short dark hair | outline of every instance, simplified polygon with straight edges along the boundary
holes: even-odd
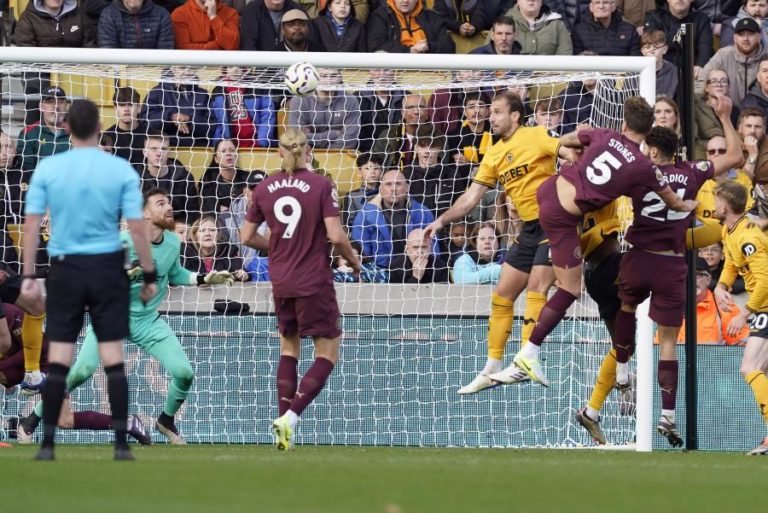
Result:
[[[497,93],[493,101],[504,100],[508,105],[510,114],[514,112],[518,112],[520,116],[518,122],[523,125],[525,114],[525,107],[523,102],[519,95],[509,90],[504,90]]]
[[[551,112],[562,111],[563,107],[562,103],[560,99],[555,97],[551,97],[553,98],[548,98],[537,101],[534,108],[534,112],[538,112],[541,110],[545,110],[545,112]]]
[[[676,133],[671,128],[657,126],[652,128],[646,137],[645,142],[647,146],[655,148],[666,158],[672,158],[676,155],[678,147],[678,138]]]
[[[654,122],[654,108],[643,98],[639,96],[633,96],[628,98],[624,103],[624,121],[629,129],[637,134],[646,135],[650,132]]]
[[[140,104],[140,96],[138,92],[133,88],[128,86],[117,88],[113,96],[113,105],[124,104]]]
[[[368,163],[373,163],[383,167],[384,160],[381,154],[375,153],[367,153],[362,153],[356,158],[355,165],[358,169]]]
[[[494,28],[497,25],[508,25],[512,26],[514,31],[516,31],[516,24],[514,18],[510,16],[505,15],[501,15],[494,20],[493,24]]]
[[[415,136],[415,140],[416,146],[427,147],[437,147],[444,148],[445,144],[445,137],[437,131],[432,124],[427,123],[419,126],[416,131]]]
[[[158,187],[154,187],[147,190],[143,192],[143,206],[146,207],[150,198],[158,195],[162,195],[168,198],[169,194],[166,189]]]
[[[641,37],[641,46],[654,45],[660,44],[667,45],[667,38],[665,32],[661,30],[652,30],[648,31],[645,31]]]
[[[760,117],[765,121],[766,115],[765,117],[765,113],[762,109],[755,107],[747,107],[749,108],[742,109],[738,116],[737,125],[741,124],[744,119],[748,117]]]
[[[490,101],[487,95],[480,91],[468,91],[464,95],[463,105],[466,105],[470,101],[477,101],[482,102],[489,106]]]
[[[100,115],[98,106],[92,101],[85,99],[78,99],[73,101],[66,117],[70,128],[71,135],[80,140],[85,140],[97,134],[99,130]]]
[[[714,190],[714,195],[724,200],[735,214],[743,214],[746,208],[748,194],[746,188],[734,180],[727,180],[717,185]]]

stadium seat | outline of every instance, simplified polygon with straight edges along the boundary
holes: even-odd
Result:
[[[450,34],[456,46],[456,54],[467,54],[472,50],[486,44],[488,31],[484,31],[479,33],[478,33],[471,37],[467,37],[451,32]]]

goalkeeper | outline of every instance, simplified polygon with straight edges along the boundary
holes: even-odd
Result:
[[[151,243],[152,255],[157,271],[158,294],[145,304],[139,296],[142,284],[141,268],[137,265],[127,271],[131,282],[130,327],[129,340],[157,359],[172,376],[163,410],[156,423],[157,430],[166,437],[171,444],[181,445],[186,443],[175,424],[174,416],[186,399],[194,378],[193,369],[174,332],[158,314],[157,308],[165,296],[169,284],[180,285],[232,284],[234,280],[229,271],[213,271],[204,275],[190,272],[182,267],[179,262],[181,241],[173,231],[175,225],[170,197],[165,189],[153,188],[144,193],[143,209],[145,228]],[[86,337],[75,363],[67,375],[66,386],[70,392],[86,382],[96,371],[99,363],[98,344],[93,328],[89,326],[86,332]],[[27,434],[33,433],[42,416],[42,402],[38,402],[33,412],[21,422]],[[133,249],[130,236],[124,232],[121,239],[129,245],[131,262],[137,257]]]

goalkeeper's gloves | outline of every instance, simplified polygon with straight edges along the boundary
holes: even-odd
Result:
[[[129,279],[129,280],[133,280],[136,276],[143,272],[143,271],[140,265],[136,265],[136,266],[126,270],[127,275]]]
[[[229,286],[233,285],[235,281],[234,276],[228,271],[212,271],[206,274],[196,273],[191,276],[191,284],[202,285],[208,285],[225,284]]]

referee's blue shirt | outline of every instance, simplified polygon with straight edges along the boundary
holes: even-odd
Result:
[[[120,216],[131,220],[143,218],[139,175],[126,160],[91,147],[74,149],[43,159],[33,173],[27,194],[25,211],[27,215],[43,215],[50,209],[51,236],[47,249],[50,256],[71,255],[89,255],[111,253],[121,249],[119,230]]]

